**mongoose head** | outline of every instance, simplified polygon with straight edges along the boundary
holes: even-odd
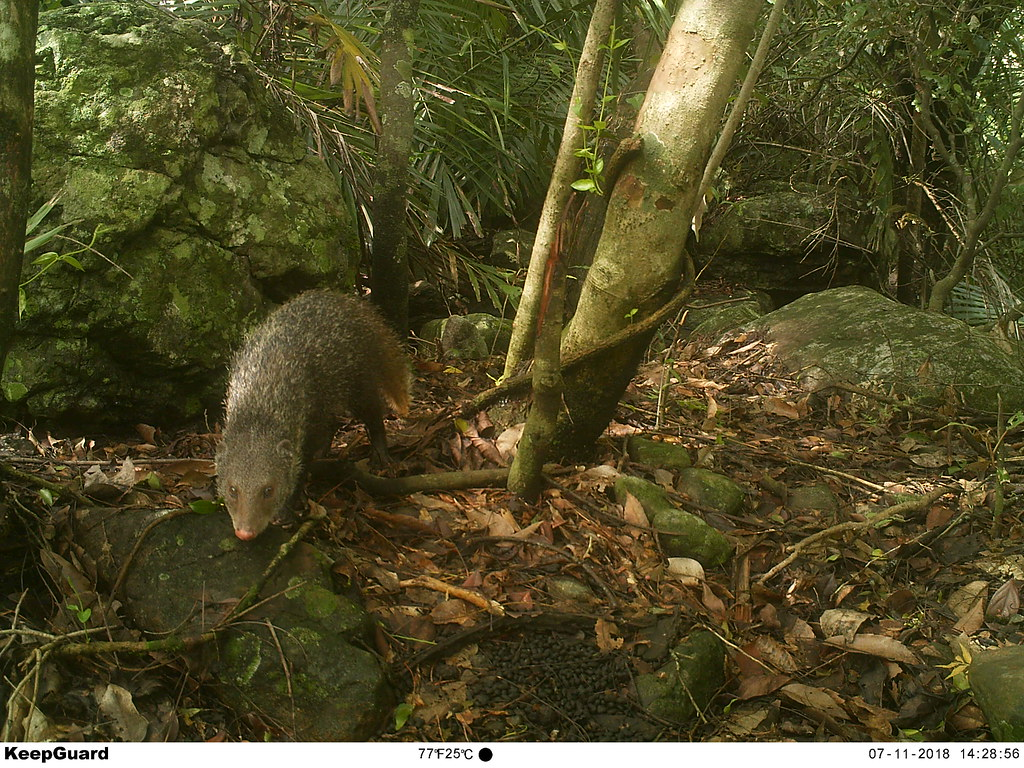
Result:
[[[226,433],[216,459],[218,478],[218,488],[224,500],[233,523],[236,537],[245,541],[251,540],[263,532],[276,517],[286,511],[296,492],[302,476],[302,465],[299,453],[293,442],[288,439],[275,440],[250,434],[244,435]]]

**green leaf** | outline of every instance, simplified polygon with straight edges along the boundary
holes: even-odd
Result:
[[[23,250],[26,254],[39,247],[51,240],[60,232],[72,225],[72,224],[69,222],[53,228],[44,233],[30,239],[26,241],[25,245]]]
[[[38,265],[42,266],[44,269],[50,266],[58,260],[59,254],[53,251],[50,251],[42,254],[34,259],[32,263],[33,266]]]
[[[26,226],[26,235],[31,233],[51,211],[59,197],[59,193],[42,205],[27,219]]]
[[[396,707],[394,715],[395,723],[395,730],[398,731],[403,727],[414,710],[413,706],[404,702]]]
[[[210,514],[219,511],[221,506],[219,503],[209,500],[197,500],[189,503],[189,507],[192,511],[198,514]]]
[[[587,192],[596,190],[596,185],[592,179],[580,179],[569,185],[574,189],[583,192]]]
[[[84,271],[84,268],[80,261],[74,257],[70,255],[63,255],[59,257],[60,261],[80,271]]]
[[[55,499],[53,492],[46,488],[41,488],[38,490],[38,494],[48,506],[53,506]]]

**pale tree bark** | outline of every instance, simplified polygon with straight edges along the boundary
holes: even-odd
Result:
[[[562,403],[562,384],[560,346],[565,290],[565,257],[561,235],[565,228],[567,207],[572,193],[571,184],[579,174],[580,162],[575,153],[582,145],[583,133],[581,126],[591,122],[595,96],[601,73],[601,44],[606,40],[618,6],[618,0],[597,0],[577,70],[575,86],[568,110],[560,148],[546,198],[530,263],[526,289],[514,322],[513,339],[516,351],[507,357],[506,376],[513,370],[524,355],[534,352],[533,400],[516,457],[510,469],[508,489],[529,500],[534,501],[541,490],[543,462],[548,458]]]
[[[35,43],[38,15],[38,0],[0,0],[0,370],[10,347],[18,305],[18,290],[25,243],[25,231],[30,196],[34,82]]]
[[[704,170],[697,196],[697,206],[701,207],[715,175],[727,153],[735,133],[741,122],[747,104],[766,60],[772,38],[779,25],[787,0],[775,0],[757,48],[746,74],[740,91],[733,103],[730,112]]]
[[[408,302],[409,272],[407,255],[406,204],[414,128],[415,92],[412,67],[414,26],[417,16],[419,0],[391,0],[382,35],[379,113],[381,123],[371,209],[373,227],[371,297],[403,338],[408,332]]]
[[[637,119],[635,134],[643,148],[623,169],[610,195],[605,225],[576,310],[563,338],[562,355],[579,353],[623,328],[634,319],[646,317],[667,301],[692,266],[683,246],[697,203],[698,189],[729,98],[741,69],[763,3],[749,0],[683,0]],[[606,426],[652,335],[648,334],[631,347],[616,351],[567,378],[565,396],[569,416],[561,421],[556,443],[562,452],[573,452],[592,443]]]
[[[538,309],[544,286],[547,265],[565,207],[572,192],[570,185],[578,176],[581,161],[574,153],[584,146],[584,132],[581,127],[592,121],[595,97],[602,73],[602,44],[607,40],[620,0],[597,0],[577,69],[575,83],[564,125],[562,139],[539,222],[523,292],[515,318],[503,378],[515,372],[532,354],[537,325]]]
[[[610,198],[605,226],[575,314],[568,327],[562,352],[585,349],[626,325],[636,309],[645,316],[664,302],[683,272],[684,245],[701,178],[729,96],[734,86],[762,4],[745,0],[683,0],[637,119],[636,134],[643,142],[643,150],[621,174]]]

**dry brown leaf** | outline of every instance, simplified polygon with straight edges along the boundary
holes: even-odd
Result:
[[[619,631],[615,624],[602,618],[598,618],[595,623],[595,629],[598,647],[601,653],[608,653],[621,648],[624,642],[623,638],[616,636]]]
[[[467,506],[465,512],[467,519],[470,523],[473,530],[486,530],[489,536],[511,536],[520,528],[508,510],[484,509],[472,506]]]
[[[790,627],[788,627],[784,633],[784,637],[787,642],[795,645],[801,642],[810,641],[814,641],[816,636],[809,623],[800,618],[796,618]]]
[[[1006,619],[1017,614],[1020,607],[1020,601],[1019,582],[1014,578],[1010,578],[992,595],[987,613],[1000,619]]]
[[[653,471],[653,478],[655,483],[670,490],[674,487],[674,474],[672,471],[661,468],[655,468]]]
[[[773,638],[766,636],[760,636],[754,640],[754,647],[756,651],[756,656],[778,671],[790,673],[795,672],[799,666],[790,652]]]
[[[848,651],[861,653],[901,663],[916,664],[921,664],[920,659],[908,648],[902,643],[896,639],[880,635],[859,634],[851,642],[840,636],[831,637],[824,639],[826,644]]]
[[[953,629],[958,632],[968,635],[972,634],[977,631],[984,625],[985,617],[985,603],[983,598],[980,598],[975,601],[970,609],[954,624]]]
[[[139,713],[134,703],[131,693],[123,687],[109,683],[106,687],[97,686],[93,693],[100,711],[110,719],[119,738],[129,742],[140,742],[144,740],[148,729],[148,720]]]
[[[847,708],[853,716],[857,720],[867,728],[873,740],[882,741],[891,740],[893,736],[891,721],[898,717],[898,713],[888,709],[870,704],[861,697],[857,696],[847,700]]]
[[[706,581],[703,584],[703,590],[702,601],[705,608],[711,613],[714,618],[720,622],[725,622],[727,618],[727,611],[724,603],[710,588]]]
[[[666,573],[675,577],[686,586],[696,586],[705,580],[705,572],[703,567],[698,561],[691,558],[675,557],[670,557],[667,562]]]
[[[778,397],[767,397],[762,400],[762,406],[766,412],[795,420],[801,418],[802,415],[799,408],[791,402]]]
[[[757,346],[761,344],[760,340],[755,340],[728,353],[728,356],[738,356],[757,347]],[[742,337],[735,340],[738,341],[742,341]]]
[[[954,590],[947,601],[947,607],[960,619],[975,609],[977,604],[984,601],[988,590],[988,582],[981,580],[976,580]]]
[[[462,625],[471,619],[471,612],[468,605],[460,599],[449,599],[441,602],[434,607],[430,612],[431,619],[437,624],[457,624]]]
[[[743,678],[738,685],[737,696],[741,699],[750,699],[766,695],[780,688],[790,682],[791,676],[779,674],[762,674]]]
[[[649,528],[649,521],[642,504],[636,497],[627,492],[625,502],[623,506],[623,518],[630,526],[627,531],[635,538],[643,534],[645,529]]]
[[[511,461],[515,456],[520,438],[525,427],[525,422],[506,428],[495,440],[495,446],[506,461]]]
[[[773,708],[767,705],[748,704],[744,707],[732,708],[727,721],[723,724],[729,733],[741,740],[748,741],[753,733],[764,731],[770,722],[773,715]]]
[[[867,614],[852,609],[830,609],[823,612],[820,618],[820,626],[823,635],[827,637],[840,635],[850,641],[855,637],[861,625],[871,617]]]
[[[927,514],[925,525],[926,530],[931,530],[937,527],[945,526],[953,516],[954,510],[944,506],[937,505],[930,508]]]
[[[791,683],[781,688],[780,692],[792,701],[829,716],[835,719],[850,719],[845,710],[840,704],[838,694],[821,688],[813,687],[798,683]]]

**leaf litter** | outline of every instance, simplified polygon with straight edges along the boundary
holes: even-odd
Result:
[[[499,488],[422,492],[395,499],[375,498],[352,486],[308,488],[328,514],[319,542],[336,556],[336,573],[358,584],[368,608],[381,622],[378,650],[400,680],[408,714],[388,740],[584,739],[864,740],[984,738],[984,721],[967,692],[953,684],[949,670],[964,648],[1020,643],[1020,561],[1012,558],[1024,530],[1011,502],[1024,491],[1024,476],[986,445],[1019,453],[1024,437],[944,412],[903,406],[888,394],[833,389],[809,395],[775,364],[770,349],[757,339],[739,337],[710,352],[682,344],[662,350],[636,375],[591,463],[558,468],[538,504],[526,505]],[[122,504],[183,505],[213,498],[213,435],[187,434],[168,442],[150,428],[139,428],[139,440],[106,445],[31,435],[30,451],[11,452],[17,465],[59,484],[86,474]],[[425,365],[420,372],[429,396],[406,421],[388,427],[399,475],[507,466],[522,412],[503,405],[460,423],[435,416],[487,384],[488,362],[456,369]],[[711,629],[730,649],[726,683],[695,724],[682,728],[646,715],[638,705],[632,681],[661,664],[675,641],[697,628]],[[610,490],[621,471],[652,479],[730,538],[736,551],[723,568],[667,559],[640,503],[614,504]],[[747,490],[746,501],[738,515],[701,509],[674,490],[674,472],[631,463],[623,450],[623,437],[638,433],[687,448],[694,465],[726,475]],[[162,732],[212,740],[234,737],[222,717],[198,714],[206,702],[196,679],[180,694],[181,712]],[[49,558],[50,583],[78,584],[71,593],[109,612],[74,557]],[[109,678],[102,690],[118,692],[115,728],[137,733],[143,711]],[[360,428],[339,434],[342,454],[357,460],[368,451]]]

